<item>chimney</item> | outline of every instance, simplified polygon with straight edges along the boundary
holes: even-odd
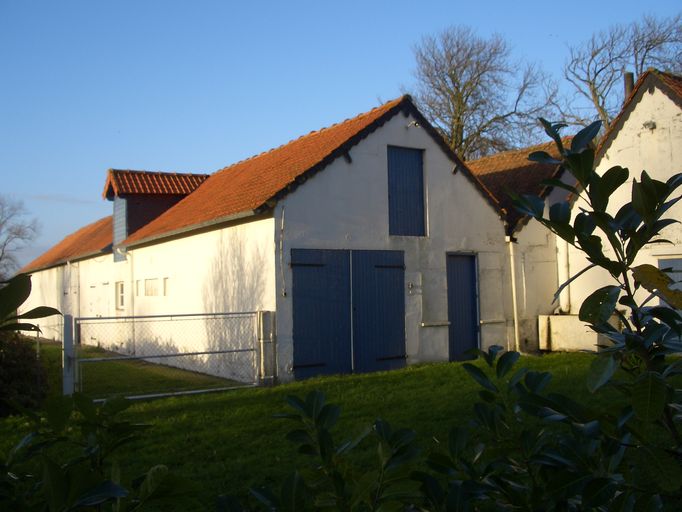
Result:
[[[624,103],[629,98],[631,94],[634,87],[634,75],[632,72],[624,71],[623,70],[624,86]]]

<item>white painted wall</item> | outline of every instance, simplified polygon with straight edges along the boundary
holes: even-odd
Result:
[[[538,350],[538,316],[550,314],[557,308],[558,304],[553,302],[553,297],[558,287],[556,248],[556,236],[536,220],[532,219],[516,234],[517,242],[515,264],[520,346],[522,351],[533,351]],[[548,204],[554,199],[550,196]]]
[[[290,257],[292,248],[330,249],[401,250],[405,252],[406,334],[408,363],[448,359],[448,327],[421,327],[422,322],[447,322],[446,252],[476,253],[478,260],[480,297],[481,341],[484,348],[493,344],[507,345],[511,310],[503,226],[496,212],[462,173],[452,174],[453,164],[425,131],[419,126],[407,127],[414,119],[399,114],[350,150],[351,164],[341,157],[310,179],[280,202],[275,209],[275,232],[277,247],[277,331],[279,374],[282,379],[290,378],[293,360],[292,319],[292,275]],[[424,149],[424,176],[427,237],[388,236],[387,145]]]
[[[611,200],[609,208],[612,214],[625,202],[630,200],[632,178],[639,178],[642,170],[646,170],[653,179],[665,181],[674,174],[682,171],[682,109],[657,88],[645,92],[633,109],[598,165],[597,172],[603,173],[614,165],[618,165],[629,168],[631,180],[618,191]],[[635,265],[647,263],[656,266],[659,259],[682,257],[682,224],[676,224],[666,228],[662,233],[663,237],[672,241],[674,245],[655,244],[642,250]],[[606,272],[594,268],[576,280],[570,287],[571,313],[577,314],[584,299],[593,291],[600,287],[614,283]],[[587,259],[575,248],[570,248],[569,253],[570,273],[573,275],[588,265]],[[670,209],[666,217],[682,219],[682,204],[678,203]],[[573,211],[574,216],[584,204],[580,199],[574,206]],[[644,122],[655,121],[656,128],[652,130],[644,127]]]
[[[136,292],[136,281],[140,281],[140,294],[131,293],[126,314],[143,315],[191,313],[234,312],[265,310],[275,310],[274,220],[270,217],[253,220],[210,231],[130,250],[128,254],[128,263],[130,272],[131,292]],[[160,296],[148,296],[144,294],[144,280],[159,279]],[[163,295],[163,279],[167,279],[167,295]]]
[[[109,317],[240,312],[275,309],[274,222],[272,218],[261,218],[211,231],[130,250],[125,261],[114,263],[112,253],[36,272],[32,276],[33,292],[23,311],[38,305],[52,306],[75,317]],[[254,348],[256,315],[251,316],[214,319],[199,318],[169,321],[137,322],[134,328],[131,323],[108,320],[84,321],[81,325],[81,342],[124,353],[149,354],[213,350],[227,348],[215,346],[217,339],[233,348]],[[253,354],[165,359],[166,364],[201,371],[202,364],[211,366],[218,359],[233,359],[240,367],[233,371],[233,365],[224,364],[210,373],[240,380],[250,380],[257,363]],[[51,318],[40,323],[48,338],[61,339],[61,321]],[[122,309],[116,306],[116,284],[119,280],[124,283],[124,303]],[[145,280],[156,280],[159,294],[149,296],[145,292]]]

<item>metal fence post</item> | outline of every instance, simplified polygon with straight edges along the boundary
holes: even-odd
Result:
[[[63,395],[67,396],[73,394],[75,390],[76,374],[76,363],[74,337],[74,327],[75,321],[72,315],[64,315],[63,328],[63,351],[62,358],[63,380]]]
[[[275,351],[275,312],[271,311],[258,311],[258,343],[259,365],[259,384],[274,384],[276,376]]]

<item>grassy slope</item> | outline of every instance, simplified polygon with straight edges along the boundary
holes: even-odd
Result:
[[[139,360],[131,360],[81,364],[83,392],[97,398],[119,394],[132,395],[174,391],[234,386],[240,383],[159,364],[154,364]],[[61,344],[48,342],[41,344],[41,358],[48,371],[50,395],[61,393]],[[79,356],[83,358],[108,357],[120,355],[99,348],[83,345],[80,350]]]
[[[179,474],[197,483],[201,498],[208,506],[219,493],[243,494],[250,485],[279,481],[296,466],[304,463],[284,438],[289,426],[284,420],[273,419],[272,414],[285,410],[284,399],[287,394],[303,395],[314,389],[322,389],[330,401],[340,404],[343,411],[337,434],[337,441],[352,437],[380,416],[395,425],[415,429],[422,447],[428,450],[445,438],[450,427],[469,420],[478,389],[459,364],[446,363],[411,367],[394,372],[316,379],[270,388],[240,390],[199,396],[171,398],[135,404],[127,413],[132,419],[154,425],[143,437],[120,453],[123,470],[129,474],[141,472],[155,464],[166,464]],[[553,354],[541,357],[524,356],[522,364],[532,369],[553,371],[554,377],[552,390],[568,394],[574,398],[589,397],[584,385],[585,376],[591,357],[584,354]],[[22,420],[15,418],[0,423],[0,451],[5,451],[23,428]]]

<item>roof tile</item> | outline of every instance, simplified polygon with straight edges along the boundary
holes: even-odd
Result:
[[[201,185],[210,175],[204,174],[175,173],[109,169],[104,189],[103,196],[110,199],[114,196],[130,194],[153,194],[176,195],[188,195]]]
[[[525,217],[516,210],[508,192],[513,192],[520,195],[526,194],[542,196],[547,188],[541,184],[545,180],[557,177],[560,171],[559,166],[544,164],[528,160],[528,155],[535,151],[544,151],[556,158],[560,157],[554,141],[538,145],[500,153],[472,161],[468,161],[467,165],[470,169],[483,183],[497,199],[506,212],[506,218],[509,232],[513,232],[519,222]],[[563,142],[566,146],[571,138],[563,138]]]
[[[410,102],[409,96],[403,96],[358,116],[320,130],[312,132],[288,143],[222,169],[213,174],[195,191],[163,214],[130,236],[123,244],[128,244],[169,234],[209,222],[218,221],[240,213],[254,211],[261,208],[291,186],[295,186],[304,174],[320,168],[339,155],[339,151],[346,151],[378,123],[384,122],[401,109],[405,103]]]
[[[20,270],[21,274],[50,267],[70,261],[97,254],[111,252],[112,238],[113,234],[112,217],[108,216],[86,226],[69,235],[53,247]]]

